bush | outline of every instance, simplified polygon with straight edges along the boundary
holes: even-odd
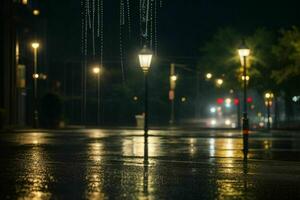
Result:
[[[63,104],[61,99],[59,95],[52,93],[48,93],[41,99],[40,114],[40,123],[43,128],[58,128],[59,126],[59,124],[62,118],[62,110]]]

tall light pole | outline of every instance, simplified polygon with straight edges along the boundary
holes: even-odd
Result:
[[[99,66],[95,66],[94,68],[93,66],[93,70],[92,68],[94,74],[96,75],[97,81],[97,125],[100,125],[100,82],[101,68]]]
[[[269,92],[265,93],[265,104],[267,108],[267,129],[269,130],[271,129],[270,114],[270,110],[272,105],[272,101],[274,97],[274,94],[272,92]]]
[[[33,77],[34,97],[34,117],[33,115],[34,121],[34,128],[37,128],[38,126],[39,116],[38,116],[37,99],[37,81],[39,77],[39,76],[37,72],[38,59],[37,61],[38,53],[39,43],[37,42],[33,42],[31,45],[33,49],[34,53],[34,64]]]
[[[171,107],[170,120],[170,124],[173,124],[174,123],[175,104],[175,89],[176,85],[177,77],[175,74],[175,64],[172,63],[171,65],[170,72],[170,85],[169,98],[171,102]]]
[[[148,75],[149,69],[151,65],[152,55],[153,57],[151,50],[149,50],[145,45],[142,50],[140,52],[138,56],[139,58],[140,66],[142,69],[143,70],[145,79],[144,78],[145,90],[145,96],[144,111],[145,115],[144,116],[144,135],[146,139],[148,136]]]
[[[242,121],[243,143],[243,149],[244,157],[245,161],[247,159],[248,149],[248,145],[249,127],[249,123],[247,109],[247,79],[245,78],[243,80],[243,116]],[[248,48],[243,44],[238,51],[243,67],[243,77],[248,77],[247,76],[247,58],[250,54],[250,49]]]

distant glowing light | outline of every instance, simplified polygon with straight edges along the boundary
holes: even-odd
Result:
[[[134,101],[137,101],[138,99],[137,95],[136,97],[135,95],[133,98]]]
[[[264,122],[260,122],[259,125],[260,127],[264,127]]]
[[[93,67],[92,71],[93,71],[94,74],[99,74],[100,72],[100,67]]]
[[[232,128],[236,128],[236,124],[234,123],[232,123],[231,126]]]
[[[210,123],[212,126],[216,125],[216,123],[217,123],[215,119],[212,119]]]
[[[39,74],[35,73],[34,75],[33,73],[33,78],[36,79],[40,78],[39,77]]]
[[[231,120],[230,119],[226,119],[225,121],[225,125],[227,125],[227,126],[231,125]]]
[[[294,96],[292,99],[293,102],[298,102],[300,100],[300,96]]]
[[[216,82],[217,86],[221,86],[224,82],[223,79],[217,79]]]
[[[207,79],[211,79],[212,78],[212,74],[211,73],[207,73],[206,76]]]
[[[246,81],[249,81],[250,79],[250,77],[248,76],[246,76]],[[242,80],[245,80],[245,76],[242,76]]]
[[[274,94],[272,92],[269,92],[265,93],[265,98],[268,99],[273,99],[274,98]]]
[[[234,104],[237,105],[239,104],[239,99],[237,98],[234,99]]]
[[[248,97],[247,99],[247,103],[252,103],[253,102],[253,98],[252,97]]]
[[[39,48],[39,43],[37,42],[33,42],[31,45],[33,49],[35,49]]]
[[[216,112],[216,108],[215,107],[211,107],[210,110],[211,113],[215,113]]]
[[[28,0],[22,0],[22,4],[25,5],[27,5],[28,4]]]
[[[37,16],[40,15],[40,11],[38,9],[34,9],[33,11],[33,15]]]
[[[176,80],[177,82],[177,76],[176,75],[172,75],[171,78],[171,80],[175,82]]]
[[[224,99],[222,98],[218,98],[217,101],[218,104],[223,104],[224,103]]]
[[[186,97],[182,97],[181,100],[181,102],[186,102],[187,98]]]
[[[238,50],[239,56],[242,57],[246,57],[250,55],[250,49],[244,48],[242,48]]]
[[[231,108],[231,104],[232,100],[229,98],[226,98],[225,101],[225,106],[229,108],[230,106]]]

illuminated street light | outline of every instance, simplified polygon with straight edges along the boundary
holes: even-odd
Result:
[[[177,80],[177,76],[176,75],[172,75],[171,77],[171,81],[176,82]]]
[[[206,76],[207,79],[211,79],[212,78],[212,74],[211,73],[207,73]]]
[[[215,113],[216,112],[216,108],[215,107],[211,107],[210,110],[211,113]]]
[[[246,76],[246,81],[249,81],[250,79],[250,77],[248,76]],[[242,76],[242,80],[244,81],[245,80],[245,76]]]
[[[31,45],[33,49],[38,49],[39,47],[39,43],[37,42],[33,42]]]
[[[33,78],[36,79],[40,78],[39,77],[39,74],[35,73],[37,74],[33,74]]]
[[[142,50],[140,52],[138,56],[139,58],[140,66],[145,74],[147,74],[148,71],[151,65],[152,57],[153,56],[151,51],[145,46],[144,46]]]
[[[271,92],[266,92],[264,96],[265,98],[265,104],[267,108],[267,127],[269,131],[271,127],[271,126],[270,117],[271,119],[270,114],[270,110],[272,105],[273,97],[274,99],[274,94]]]
[[[93,73],[95,74],[99,74],[100,72],[100,67],[93,67]]]
[[[243,103],[244,103],[243,108],[243,131],[243,145],[244,159],[247,160],[248,148],[248,143],[249,125],[247,109],[247,78],[244,78],[243,83],[243,90],[244,94]],[[238,50],[238,53],[240,57],[241,62],[243,66],[243,77],[247,77],[247,71],[246,73],[247,65],[247,58],[250,54],[250,49],[245,46],[244,41],[242,45]]]
[[[30,44],[33,49],[34,55],[34,62],[33,77],[34,97],[34,117],[33,115],[34,121],[34,128],[37,128],[38,126],[38,122],[39,120],[37,102],[38,101],[37,96],[37,81],[39,77],[38,72],[37,74],[38,56],[38,49],[40,45],[38,42],[34,42]]]
[[[171,104],[171,108],[170,119],[169,123],[172,125],[173,124],[175,120],[174,121],[175,115],[175,94],[176,82],[178,78],[174,73],[175,73],[175,64],[172,63],[171,65],[170,72],[170,89],[169,93],[170,91],[169,97]]]
[[[217,86],[219,86],[219,87],[224,83],[223,79],[217,79],[216,82]]]
[[[40,13],[41,12],[37,9],[34,9],[33,11],[33,15],[38,16]]]
[[[227,125],[227,126],[231,125],[231,120],[230,119],[226,119],[225,121],[225,125]]]
[[[144,113],[145,111],[144,126],[144,134],[145,138],[148,137],[148,72],[151,65],[152,57],[152,52],[153,51],[149,50],[145,45],[142,50],[140,52],[138,56],[139,58],[140,66],[142,69],[144,73],[145,81],[145,108]]]
[[[93,74],[95,74],[97,79],[97,125],[100,125],[100,109],[101,107],[100,102],[101,104],[100,99],[100,83],[101,79],[100,81],[101,70],[100,66],[97,65],[93,67],[92,70]]]

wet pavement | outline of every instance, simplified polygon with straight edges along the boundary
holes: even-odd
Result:
[[[240,131],[207,131],[160,130],[150,131],[148,141],[144,141],[143,132],[135,130],[104,130],[91,129],[85,130],[20,132],[16,133],[0,133],[0,199],[300,199],[300,132],[254,132],[249,135],[249,157],[248,162],[243,162],[242,141]]]

